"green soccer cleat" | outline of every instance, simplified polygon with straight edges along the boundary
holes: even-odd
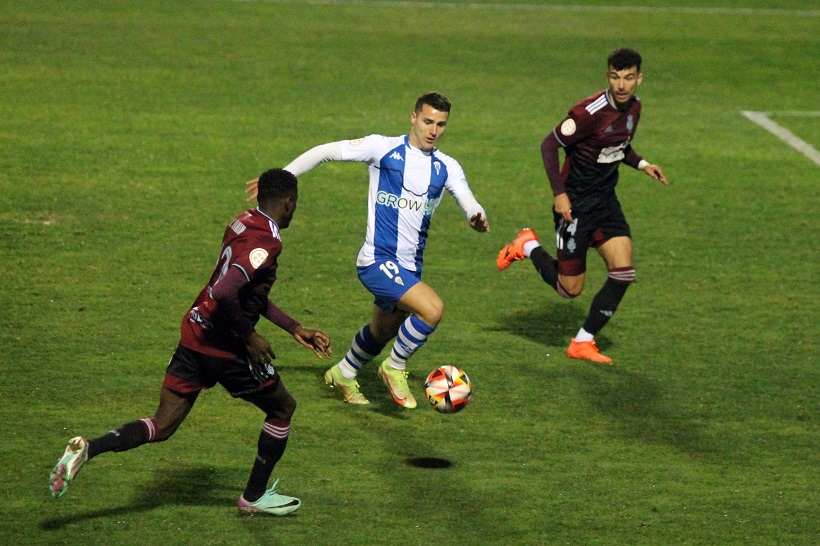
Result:
[[[337,365],[334,366],[327,370],[324,376],[326,384],[340,391],[345,401],[350,404],[355,404],[364,405],[370,403],[360,391],[358,382],[354,379],[346,379]]]
[[[61,459],[60,459],[51,472],[49,485],[51,494],[57,499],[66,493],[70,483],[83,465],[88,459],[88,443],[85,438],[78,436],[70,440]]]
[[[379,368],[378,373],[381,378],[387,386],[394,400],[400,405],[408,409],[416,408],[417,404],[415,399],[412,394],[406,379],[408,374],[405,370],[398,370],[390,366],[389,358],[384,360]]]
[[[247,515],[262,514],[281,516],[289,514],[295,511],[300,507],[301,503],[299,499],[293,497],[281,495],[275,492],[275,488],[279,481],[278,478],[271,488],[266,491],[257,501],[252,502],[246,501],[242,495],[237,502],[237,506],[240,513]]]

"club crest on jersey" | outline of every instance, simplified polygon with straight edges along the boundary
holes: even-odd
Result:
[[[249,259],[252,266],[256,269],[267,259],[268,253],[265,249],[261,248],[256,248],[250,252]]]
[[[438,161],[434,161],[434,163],[433,164],[436,171],[437,176],[440,175],[441,163]]]
[[[627,119],[626,125],[627,131],[631,133],[634,127],[634,124],[633,115],[630,114]]]

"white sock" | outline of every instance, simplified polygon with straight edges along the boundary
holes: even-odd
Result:
[[[575,337],[575,341],[580,342],[588,342],[594,340],[594,335],[589,333],[582,327],[578,332]]]
[[[351,366],[344,359],[337,364],[343,376],[347,379],[355,379],[357,376],[357,370]]]
[[[541,246],[539,240],[531,240],[524,243],[523,248],[524,256],[529,257],[532,251],[536,248]]]

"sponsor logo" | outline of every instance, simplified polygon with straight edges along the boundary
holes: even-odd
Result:
[[[261,248],[256,248],[250,252],[249,259],[252,266],[256,269],[267,259],[268,253],[265,249]]]
[[[360,138],[351,140],[348,141],[350,145],[355,146],[361,145],[364,141],[364,138]]]
[[[561,133],[566,136],[569,136],[575,133],[576,129],[576,124],[574,120],[570,118],[568,118],[561,124],[560,129]]]
[[[600,313],[605,316],[610,317],[612,317],[614,313],[614,311],[606,310],[600,310]]]
[[[389,157],[392,159],[399,161],[403,161],[403,157],[396,151],[394,151]]]
[[[412,211],[422,211],[425,215],[430,214],[434,211],[441,199],[412,199],[395,195],[384,191],[377,192],[376,203],[382,205],[397,209],[404,209]]]
[[[597,159],[597,163],[613,163],[622,160],[625,156],[623,151],[629,143],[629,139],[623,143],[617,146],[607,147],[602,149]]]
[[[404,286],[404,283],[400,276],[396,276],[395,278],[394,276],[394,282],[402,286]]]

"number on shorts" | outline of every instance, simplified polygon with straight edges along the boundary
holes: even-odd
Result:
[[[380,264],[379,268],[389,279],[393,279],[394,277],[399,275],[399,268],[394,262],[390,261],[385,261],[384,263]]]

